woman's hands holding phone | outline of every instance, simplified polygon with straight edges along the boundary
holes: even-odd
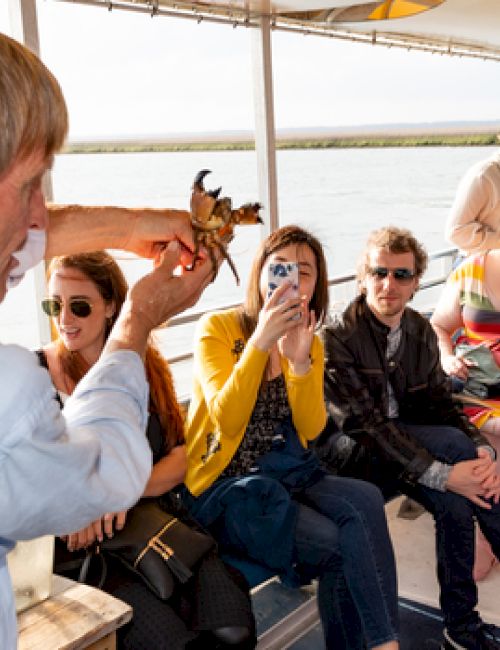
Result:
[[[266,299],[260,312],[258,322],[255,330],[249,341],[256,347],[265,351],[270,351],[282,337],[295,328],[300,328],[304,320],[309,321],[309,316],[305,317],[305,313],[307,313],[307,307],[304,302],[300,297],[290,297],[283,300],[283,297],[292,286],[292,282],[288,281],[280,286]]]
[[[308,310],[307,300],[303,298],[301,319],[297,322],[295,327],[287,331],[285,335],[278,340],[278,348],[281,355],[289,360],[293,374],[297,375],[301,375],[305,374],[309,371],[311,363],[310,358],[310,352],[314,335],[316,323],[316,316],[314,310]]]

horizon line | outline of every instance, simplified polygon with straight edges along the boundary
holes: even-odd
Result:
[[[287,137],[310,137],[315,134],[320,134],[324,137],[340,135],[347,137],[361,137],[369,135],[392,135],[397,136],[416,135],[473,134],[486,133],[496,129],[500,130],[500,120],[465,120],[441,121],[431,122],[399,122],[345,125],[339,126],[315,126],[283,127],[275,129],[277,139]],[[125,134],[121,133],[106,135],[70,135],[67,140],[67,144],[72,145],[82,143],[149,142],[171,142],[200,140],[201,139],[210,141],[237,137],[247,141],[253,139],[255,135],[255,129],[249,128],[236,128],[213,130]]]

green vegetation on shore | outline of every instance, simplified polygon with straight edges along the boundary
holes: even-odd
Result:
[[[407,147],[430,146],[479,146],[498,145],[500,137],[496,132],[489,134],[427,135],[417,136],[353,137],[318,139],[277,140],[277,149],[317,149],[363,147]],[[162,142],[158,143],[148,142],[126,142],[70,143],[64,148],[64,153],[121,153],[154,152],[211,151],[227,151],[250,150],[255,149],[253,140],[239,142]]]

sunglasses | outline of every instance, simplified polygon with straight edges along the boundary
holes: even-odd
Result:
[[[381,280],[387,278],[391,273],[395,280],[401,283],[410,283],[415,277],[415,272],[410,269],[406,268],[400,268],[390,269],[386,267],[369,267],[368,271],[372,277],[376,278]]]
[[[91,314],[92,308],[92,304],[84,299],[77,298],[69,300],[69,306],[72,314],[77,317],[82,318],[86,318]],[[50,317],[56,317],[60,315],[63,302],[57,298],[46,298],[41,301],[42,310]]]

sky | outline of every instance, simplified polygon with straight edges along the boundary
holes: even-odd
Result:
[[[254,106],[250,30],[223,25],[114,11],[47,0],[37,0],[42,58],[60,82],[68,104],[70,117],[70,139],[254,129]],[[471,60],[338,41],[310,36],[273,33],[275,123],[277,129],[377,124],[500,119],[500,63]],[[6,3],[0,2],[0,30],[9,33],[10,27]]]

